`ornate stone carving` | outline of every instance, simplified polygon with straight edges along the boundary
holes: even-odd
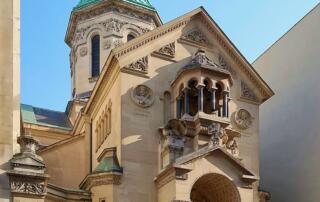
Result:
[[[229,66],[229,65],[221,55],[219,55],[219,60],[220,66],[221,68],[226,70],[230,72],[233,76],[236,76],[236,72],[230,67],[232,66]]]
[[[76,30],[75,33],[74,43],[72,44],[78,44],[79,41],[84,41],[87,39],[85,38],[89,31],[95,28],[102,29],[103,32],[112,33],[119,33],[122,29],[124,25],[130,25],[136,27],[139,33],[145,33],[151,30],[147,29],[149,28],[144,28],[134,24],[119,20],[114,18],[111,18],[104,21],[94,24],[88,25],[87,27],[83,27]]]
[[[219,123],[212,123],[212,124],[208,126],[208,134],[212,136],[211,137],[208,145],[209,147],[218,146],[220,143],[220,139],[225,133],[224,129],[223,129]]]
[[[87,47],[83,47],[81,48],[80,49],[80,56],[82,57],[86,56],[88,51]]]
[[[238,110],[235,114],[234,119],[235,124],[241,129],[248,129],[252,124],[253,119],[254,119],[248,111],[244,109],[242,109]]]
[[[259,99],[257,97],[244,81],[241,81],[241,98],[247,99],[255,102],[259,102]]]
[[[144,108],[149,107],[154,103],[154,95],[152,89],[144,85],[139,85],[132,89],[131,96],[133,101],[139,106]]]
[[[212,66],[218,68],[218,65],[216,64],[211,60],[207,57],[205,51],[201,49],[199,49],[196,53],[194,58],[192,59],[191,63],[192,65],[197,64]]]
[[[170,163],[174,162],[175,160],[183,155],[186,139],[187,130],[187,126],[185,122],[177,119],[173,119],[168,122],[168,123],[162,130],[162,152],[169,151],[169,157]]]
[[[106,40],[103,44],[103,48],[106,49],[112,48],[111,47],[112,43],[110,39]]]
[[[172,57],[172,58],[175,57],[175,51],[176,53],[175,46],[175,42],[173,42],[163,47],[156,51],[154,52],[157,53],[161,54],[165,56]]]
[[[189,40],[194,42],[208,45],[209,43],[208,39],[206,37],[201,31],[197,30],[194,30],[190,32],[182,37],[184,39]]]
[[[120,39],[116,40],[114,42],[114,47],[116,48],[123,44],[123,41]]]
[[[14,181],[10,183],[11,187],[11,191],[17,193],[31,194],[38,195],[42,195],[46,194],[46,189],[44,184],[37,183],[25,182],[20,182]]]
[[[124,67],[125,69],[136,72],[146,74],[148,73],[148,56],[144,56],[146,57],[141,58],[135,62],[132,63]]]

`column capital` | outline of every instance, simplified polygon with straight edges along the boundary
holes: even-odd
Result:
[[[197,89],[204,88],[206,86],[204,84],[200,83],[196,86]]]

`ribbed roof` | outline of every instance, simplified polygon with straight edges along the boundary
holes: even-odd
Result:
[[[61,129],[66,130],[71,130],[72,126],[65,112],[60,112],[41,108],[35,107],[34,107],[30,105],[21,104],[21,113],[23,121],[23,122],[28,123],[45,126]]]
[[[138,6],[148,9],[152,10],[156,10],[155,9],[148,0],[122,0],[124,1],[135,5]],[[93,4],[98,3],[104,0],[80,0],[80,1],[74,9],[74,10],[78,10],[82,8],[84,8]]]

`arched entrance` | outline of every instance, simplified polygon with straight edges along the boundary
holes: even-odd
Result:
[[[222,175],[218,174],[207,174],[198,179],[193,186],[191,191],[191,195],[190,197],[192,202],[241,202],[240,195],[235,185],[226,177]]]

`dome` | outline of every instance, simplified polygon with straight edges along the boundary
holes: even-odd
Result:
[[[151,10],[155,10],[155,9],[148,0],[122,0],[125,2],[138,6]],[[80,1],[74,9],[75,10],[77,10],[88,6],[102,1],[104,0],[80,0]]]

